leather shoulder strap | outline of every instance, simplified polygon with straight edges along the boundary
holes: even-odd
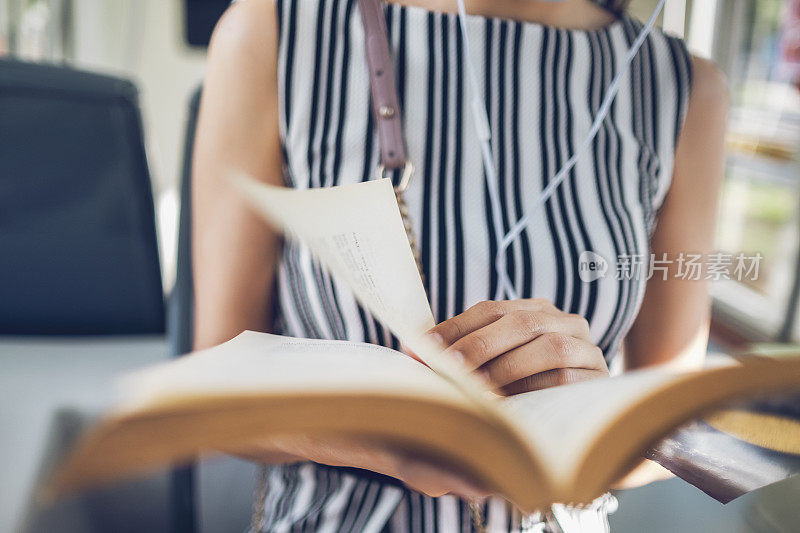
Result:
[[[406,163],[406,155],[401,114],[399,103],[394,67],[390,51],[386,24],[380,0],[357,0],[365,33],[365,46],[368,66],[374,117],[379,138],[381,164],[387,169],[403,168]]]

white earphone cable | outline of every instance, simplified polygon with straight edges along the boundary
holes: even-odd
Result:
[[[475,70],[473,65],[466,23],[466,12],[464,0],[458,0],[458,9],[462,43],[463,43],[466,61],[466,68],[471,95],[471,112],[473,119],[473,123],[480,146],[487,187],[491,206],[493,231],[499,245],[504,234],[502,222],[502,211],[495,166],[493,159],[491,143],[491,128]],[[504,254],[497,254],[495,262],[495,267],[498,273],[507,271]],[[501,290],[503,285],[499,284],[497,289]],[[500,299],[497,295],[494,299]]]
[[[458,0],[458,8],[462,41],[465,49],[466,65],[471,91],[471,108],[475,130],[481,145],[481,152],[492,212],[492,224],[498,247],[495,259],[495,266],[499,281],[495,299],[518,299],[519,295],[508,275],[506,264],[506,250],[528,225],[534,213],[538,211],[567,177],[585,151],[589,148],[609,113],[614,100],[619,91],[621,81],[647,37],[654,27],[658,17],[664,6],[666,0],[660,0],[649,19],[629,49],[616,75],[607,90],[597,114],[587,135],[578,148],[555,175],[533,204],[507,233],[503,233],[501,203],[491,145],[491,130],[471,56],[466,21],[466,11],[464,0]]]

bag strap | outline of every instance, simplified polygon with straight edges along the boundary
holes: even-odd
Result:
[[[407,186],[414,169],[407,159],[404,141],[404,135],[395,75],[389,44],[387,27],[380,0],[357,0],[365,33],[365,47],[372,100],[372,110],[379,138],[380,162],[378,169],[378,177],[383,178],[386,169],[392,170],[403,168],[403,175],[397,189],[402,192]]]

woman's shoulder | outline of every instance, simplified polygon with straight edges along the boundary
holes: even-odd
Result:
[[[690,101],[694,104],[707,110],[717,109],[722,111],[726,110],[729,104],[729,95],[727,78],[720,68],[710,60],[691,54],[690,59],[692,70],[692,87]]]
[[[277,27],[276,4],[277,0],[239,0],[231,3],[217,23],[213,32],[209,49],[210,54],[218,53],[245,59],[252,59],[262,56],[274,55],[277,48]]]
[[[683,61],[687,67],[692,96],[703,99],[721,99],[723,104],[726,100],[728,92],[726,78],[724,74],[714,62],[708,59],[700,57],[691,53],[684,39],[659,29],[655,29],[651,32],[650,37],[672,51],[673,55],[680,56],[673,59]],[[635,28],[640,29],[644,26],[643,22],[628,17],[628,20],[633,22]]]
[[[243,102],[258,102],[266,105],[262,100],[274,101],[277,93],[278,27],[275,5],[277,0],[241,0],[231,4],[217,23],[213,32],[209,46],[206,70],[206,85],[214,81],[221,92],[227,94],[227,98],[235,98]]]

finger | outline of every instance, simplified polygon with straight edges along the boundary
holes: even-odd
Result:
[[[515,310],[522,310],[539,311],[550,310],[555,311],[556,309],[549,301],[541,299],[529,299],[525,300],[505,301],[484,301],[477,303],[462,313],[433,327],[428,333],[440,336],[443,345],[449,346],[464,336],[497,320]]]
[[[576,315],[557,314],[541,311],[515,310],[495,321],[462,337],[450,346],[447,351],[463,361],[471,369],[475,369],[493,359],[533,341],[542,335],[550,333],[581,338],[584,334],[584,320]]]
[[[577,314],[565,314],[564,319],[570,322],[573,328],[571,336],[591,342],[591,334],[589,322],[584,316]]]
[[[426,462],[410,461],[403,464],[400,476],[404,483],[414,490],[432,497],[438,497],[448,494],[454,494],[463,498],[474,499],[481,499],[489,496],[489,492],[472,483],[464,477],[441,468],[435,468]]]
[[[306,460],[331,466],[363,468],[394,477],[396,477],[400,460],[384,446],[378,443],[368,440],[334,436],[316,437],[309,435],[291,435],[274,437],[270,439],[271,445],[278,450],[302,457]]]
[[[482,379],[493,388],[498,389],[532,375],[564,368],[576,368],[607,372],[606,364],[601,350],[591,342],[564,334],[549,332],[538,337],[533,341],[501,355],[489,361],[478,370]]]
[[[393,451],[375,442],[333,437],[317,438],[309,436],[291,436],[271,439],[269,443],[272,448],[292,450],[298,459],[307,460],[332,466],[342,466],[368,469],[401,480],[413,489],[431,496],[439,496],[450,493],[466,498],[480,499],[488,496],[489,492],[467,478],[442,465],[438,465],[429,460],[414,458],[405,453]],[[259,457],[259,455],[247,454],[246,457]]]
[[[503,387],[499,390],[503,395],[508,396],[564,385],[567,385],[600,378],[608,377],[608,373],[597,370],[584,369],[580,368],[559,368],[528,376],[518,381]]]

